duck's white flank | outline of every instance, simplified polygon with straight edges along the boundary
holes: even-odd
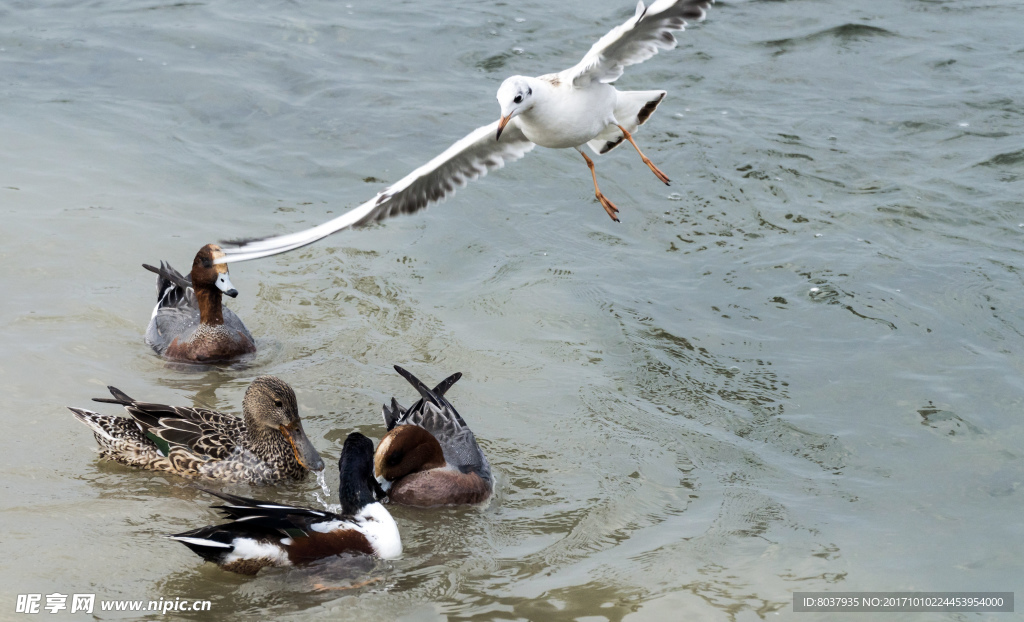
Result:
[[[379,557],[383,559],[393,559],[399,557],[403,552],[400,534],[396,522],[384,506],[375,502],[364,507],[355,517],[359,523],[362,531],[367,538]]]
[[[226,565],[239,560],[250,560],[265,559],[279,566],[290,566],[291,562],[285,549],[276,544],[260,542],[251,538],[239,537],[232,540],[233,551],[224,557],[219,564]]]

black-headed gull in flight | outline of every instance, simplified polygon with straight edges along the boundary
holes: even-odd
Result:
[[[594,180],[595,194],[609,216],[617,222],[617,207],[600,192],[592,159],[581,150],[585,143],[597,154],[604,154],[628,140],[657,178],[668,185],[668,177],[643,154],[631,135],[647,120],[665,96],[665,91],[619,91],[611,85],[628,66],[645,61],[662,49],[671,49],[678,45],[672,32],[684,30],[687,20],[703,21],[712,0],[657,0],[648,7],[639,1],[634,16],[598,40],[578,64],[561,72],[536,77],[514,76],[504,81],[496,93],[502,112],[499,120],[474,131],[425,164],[363,204],[330,221],[300,232],[261,239],[224,242],[238,247],[223,247],[224,255],[217,263],[244,261],[300,248],[345,228],[367,224],[399,214],[413,213],[453,193],[456,188],[524,155],[536,145],[552,148],[576,148],[586,161]]]

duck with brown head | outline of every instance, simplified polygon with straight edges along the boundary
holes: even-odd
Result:
[[[189,277],[183,276],[164,261],[158,268],[143,263],[145,268],[157,274],[157,301],[146,334],[146,342],[159,354],[177,361],[204,363],[228,362],[256,351],[254,339],[237,315],[222,305],[222,294],[235,297],[239,294],[231,283],[226,263],[216,264],[215,260],[225,256],[219,245],[207,244],[196,254]]]
[[[493,481],[489,465],[472,432],[444,394],[462,375],[456,373],[431,389],[401,367],[395,366],[396,370],[416,388],[422,398],[406,410],[393,397],[390,406],[383,406],[384,421],[389,431],[379,443],[374,458],[375,475],[393,502],[406,505],[427,506],[481,503],[489,499],[493,491]]]

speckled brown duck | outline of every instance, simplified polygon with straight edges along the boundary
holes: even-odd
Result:
[[[378,445],[374,456],[375,475],[392,502],[406,505],[427,506],[481,503],[489,499],[493,491],[493,482],[489,463],[480,448],[473,433],[451,403],[444,396],[447,390],[461,378],[461,373],[456,373],[431,389],[402,367],[395,366],[396,370],[416,388],[422,398],[406,410],[393,397],[390,406],[383,406],[383,415],[388,432]]]
[[[131,466],[175,473],[189,478],[203,477],[229,482],[264,484],[304,477],[308,471],[321,471],[324,467],[323,460],[304,433],[294,392],[288,384],[273,376],[262,376],[254,379],[244,395],[242,418],[199,407],[178,407],[137,401],[114,387],[108,387],[114,399],[94,398],[97,402],[121,404],[131,417],[104,415],[84,409],[70,408],[76,418],[92,429],[102,457]]]
[[[226,264],[215,264],[215,260],[225,256],[219,245],[207,244],[196,254],[189,277],[184,277],[163,260],[159,268],[144,264],[145,268],[157,274],[157,301],[146,334],[146,342],[158,353],[167,358],[178,361],[202,363],[228,362],[254,353],[256,348],[254,339],[237,315],[222,305],[222,294],[235,297],[239,294],[231,282]]]

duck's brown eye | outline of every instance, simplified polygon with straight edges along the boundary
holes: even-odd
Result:
[[[283,407],[283,403],[281,400],[277,399],[274,401],[276,407]]]

